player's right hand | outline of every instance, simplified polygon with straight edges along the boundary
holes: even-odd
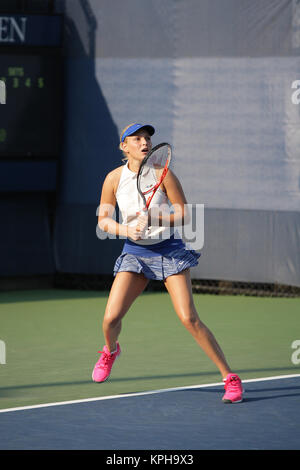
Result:
[[[133,240],[134,241],[140,240],[142,237],[142,233],[138,225],[134,226],[128,226],[127,229],[127,237]]]

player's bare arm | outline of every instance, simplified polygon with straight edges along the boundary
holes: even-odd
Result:
[[[134,240],[137,240],[141,238],[141,234],[139,228],[135,227],[131,227],[120,224],[113,219],[114,215],[116,203],[116,194],[123,165],[110,172],[106,177],[103,184],[98,215],[98,225],[100,229],[111,234],[123,237],[128,237]]]

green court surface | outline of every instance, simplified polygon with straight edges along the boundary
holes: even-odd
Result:
[[[0,409],[97,397],[160,389],[221,382],[221,377],[215,366],[205,355],[192,337],[181,324],[174,311],[168,294],[163,292],[146,292],[138,298],[125,317],[120,338],[122,354],[115,364],[109,381],[101,384],[93,383],[91,378],[93,367],[99,356],[96,351],[103,349],[103,337],[101,324],[108,292],[57,290],[0,292],[0,338],[5,346],[6,356],[4,361],[3,350],[0,368]],[[292,343],[300,338],[300,298],[264,298],[240,296],[219,296],[195,294],[194,299],[201,319],[211,329],[221,346],[232,369],[244,379],[267,377],[300,373],[300,366],[292,362]]]

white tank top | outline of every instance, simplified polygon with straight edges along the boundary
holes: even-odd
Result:
[[[138,217],[137,212],[141,212],[144,206],[143,200],[137,189],[137,174],[128,169],[128,161],[122,170],[116,194],[117,201],[122,217],[121,223],[130,226],[136,225]],[[162,227],[152,226],[147,230],[144,238],[134,242],[138,244],[145,245],[158,243],[165,239],[168,239],[173,233],[173,228],[161,226]],[[150,207],[154,205],[170,205],[166,194],[160,188],[159,187],[152,199]],[[149,172],[147,176],[148,180],[147,184],[153,186],[156,180],[153,173]]]

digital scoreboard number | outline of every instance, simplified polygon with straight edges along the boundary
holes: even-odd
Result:
[[[61,57],[56,54],[12,54],[8,53],[4,54],[0,52],[0,80],[5,91],[5,104],[0,104],[0,158],[57,158],[60,152],[62,121],[62,74]]]

